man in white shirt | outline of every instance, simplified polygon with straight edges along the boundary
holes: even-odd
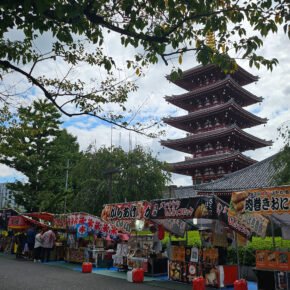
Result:
[[[56,238],[56,237],[53,231],[52,230],[48,230],[43,234],[42,239],[42,244],[41,261],[44,262],[46,257],[46,261],[49,261],[50,256],[50,252],[54,245]]]

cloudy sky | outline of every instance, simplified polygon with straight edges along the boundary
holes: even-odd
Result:
[[[253,105],[245,108],[261,117],[269,118],[268,124],[245,130],[260,138],[274,141],[273,146],[244,153],[250,157],[260,161],[278,152],[283,145],[282,140],[277,140],[277,128],[284,122],[290,119],[290,81],[289,40],[281,30],[277,34],[268,36],[264,41],[264,46],[258,53],[267,58],[277,57],[279,64],[272,72],[263,67],[259,70],[249,67],[246,61],[239,60],[238,64],[251,73],[260,77],[259,81],[245,87],[249,91],[264,98],[261,104]],[[111,139],[114,146],[121,146],[126,150],[137,145],[141,145],[151,150],[161,160],[169,162],[183,161],[185,154],[160,146],[160,139],[152,139],[133,133],[113,127],[91,117],[63,117],[63,127],[77,137],[82,150],[86,149],[88,145],[95,143],[98,147],[103,145],[111,146]],[[139,120],[155,118],[159,119],[169,115],[173,116],[185,114],[186,112],[167,103],[164,99],[165,95],[180,94],[185,91],[166,80],[165,75],[169,74],[172,66],[177,64],[177,59],[172,59],[167,67],[161,60],[157,65],[152,65],[144,71],[145,76],[137,80],[138,91],[130,95],[127,107],[136,110],[142,105],[142,109],[138,115]],[[107,53],[114,56],[122,66],[126,66],[125,60],[135,53],[133,48],[124,49],[119,44],[119,37],[111,33],[106,40],[105,47]],[[64,74],[67,68],[63,63],[51,64],[39,65],[38,70],[47,74],[60,76]],[[0,164],[0,182],[12,181],[16,179],[24,179],[21,174],[12,169]],[[99,69],[83,66],[75,68],[73,73],[86,79],[94,77],[98,79],[102,73]],[[177,129],[165,126],[166,134],[161,139],[171,139],[183,137],[185,133]],[[186,54],[183,59],[182,67],[183,71],[197,65],[194,54]],[[190,177],[179,175],[173,175],[172,183],[181,186],[191,185]],[[46,35],[38,42],[37,46],[41,51],[45,51],[50,36]],[[18,76],[12,75],[9,81],[24,86]],[[29,99],[40,95],[36,89],[27,93]],[[14,30],[13,34],[15,38],[20,37]]]

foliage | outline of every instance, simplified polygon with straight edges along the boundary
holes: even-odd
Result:
[[[149,201],[155,198],[160,198],[167,182],[169,180],[170,174],[167,170],[166,164],[156,159],[150,151],[145,151],[142,147],[138,146],[133,151],[125,152],[123,149],[114,147],[110,148],[102,147],[95,151],[91,148],[84,154],[77,167],[72,170],[71,175],[74,182],[73,186],[77,196],[72,197],[70,203],[70,209],[73,211],[84,211],[96,215],[100,215],[103,205],[110,202],[109,194],[110,190],[110,172],[112,172],[112,197],[111,202],[115,203],[129,201],[147,200]]]
[[[281,25],[286,34],[290,35],[289,16],[289,2],[285,0],[260,0],[256,1],[208,0],[201,1],[173,0],[126,1],[86,0],[77,1],[51,0],[2,0],[0,8],[1,17],[0,36],[0,62],[1,76],[10,71],[18,73],[43,92],[44,96],[48,99],[63,113],[69,116],[87,114],[128,129],[144,132],[140,123],[135,122],[136,127],[132,129],[135,113],[120,114],[113,110],[107,110],[107,104],[117,104],[121,110],[126,111],[126,103],[129,92],[136,90],[136,85],[127,78],[119,78],[120,68],[113,56],[105,54],[104,42],[111,37],[110,32],[118,36],[122,46],[129,49],[129,46],[136,48],[135,53],[130,59],[126,59],[127,67],[138,76],[142,76],[142,69],[149,64],[155,64],[161,59],[167,64],[170,57],[177,56],[181,65],[184,52],[195,51],[198,62],[204,65],[210,63],[221,66],[225,72],[233,72],[237,66],[234,58],[229,57],[229,50],[249,61],[250,66],[254,65],[258,68],[263,65],[272,70],[273,66],[277,64],[277,59],[268,60],[255,52],[263,45],[263,38],[277,31]],[[71,77],[73,68],[84,64],[101,68],[102,79],[90,81]],[[40,64],[47,61],[65,63],[69,70],[60,77],[50,77],[36,71]],[[47,37],[47,51],[42,52],[33,44],[44,33]],[[208,45],[204,38],[212,31],[216,35],[216,50]],[[180,76],[181,71],[177,66],[170,75],[173,80]],[[4,88],[0,98],[6,100],[12,95]],[[17,30],[19,37],[15,39],[10,36]],[[253,32],[249,31],[248,26],[252,28]]]
[[[63,198],[65,182],[65,168],[67,159],[75,160],[78,152],[78,145],[75,138],[65,131],[60,129],[61,121],[59,120],[60,116],[55,107],[47,101],[34,101],[32,106],[24,107],[20,107],[17,114],[11,114],[5,107],[2,111],[2,116],[6,116],[2,119],[1,128],[2,138],[0,142],[0,162],[24,174],[28,178],[27,182],[18,182],[10,184],[9,188],[15,191],[15,199],[16,203],[23,206],[28,211],[33,211],[46,210],[55,211],[58,209],[59,203]]]
[[[273,161],[273,164],[275,168],[277,173],[273,176],[274,181],[277,185],[281,185],[290,184],[290,136],[289,121],[288,121],[284,123],[278,128],[278,132],[280,136],[283,140],[284,142],[284,146],[282,150],[278,153],[276,157]]]

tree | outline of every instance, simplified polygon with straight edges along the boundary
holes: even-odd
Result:
[[[112,56],[106,55],[103,43],[108,37],[108,33],[112,32],[118,35],[121,43],[125,47],[132,46],[138,49],[133,57],[126,60],[128,69],[133,69],[137,76],[142,76],[142,67],[157,63],[161,58],[167,65],[169,57],[178,56],[181,65],[184,52],[195,51],[198,61],[204,65],[210,63],[220,66],[226,72],[233,72],[237,67],[234,56],[238,55],[249,61],[250,66],[255,65],[258,69],[261,64],[272,70],[273,66],[277,64],[277,59],[268,60],[255,52],[263,45],[262,37],[267,37],[270,32],[276,33],[279,26],[283,26],[284,31],[290,35],[289,16],[289,0],[259,0],[255,1],[209,0],[200,1],[186,0],[113,1],[99,0],[65,0],[2,0],[0,8],[1,17],[0,36],[0,60],[1,76],[11,71],[18,73],[43,92],[44,96],[64,114],[69,116],[78,115],[90,115],[124,128],[144,133],[144,129],[156,123],[144,125],[136,121],[134,112],[125,112],[128,93],[137,89],[133,81],[116,77],[120,72],[120,67]],[[70,77],[73,68],[82,64],[88,64],[102,69],[102,80],[94,80],[93,85],[82,79]],[[49,77],[41,72],[37,72],[38,65],[46,61],[61,61],[69,66],[67,72],[61,77]],[[50,33],[54,36],[48,44],[48,51],[42,52],[33,44],[44,33]],[[216,49],[209,46],[205,40],[206,36],[213,32],[216,37]],[[13,94],[5,86],[1,93],[0,98],[5,101]],[[179,77],[182,71],[177,67],[170,73],[173,80]],[[12,39],[9,34],[14,28],[21,36],[17,39]],[[118,107],[108,111],[108,105],[114,104]],[[230,50],[236,55],[229,57]],[[92,44],[93,50],[86,49]],[[252,32],[247,29],[251,25]]]
[[[290,136],[289,121],[283,123],[278,129],[279,136],[283,139],[284,143],[284,147],[282,149],[277,155],[273,161],[274,168],[275,168],[277,173],[273,176],[273,181],[278,185],[283,185],[290,184]]]
[[[70,209],[74,211],[83,211],[98,215],[100,214],[104,204],[109,203],[110,181],[110,172],[114,172],[112,178],[112,198],[111,202],[119,202],[145,200],[149,201],[153,199],[162,197],[162,192],[170,178],[170,174],[168,171],[168,166],[163,162],[157,160],[150,151],[145,150],[140,146],[126,153],[123,149],[114,147],[110,148],[102,147],[96,151],[92,151],[92,147],[84,154],[83,158],[74,169],[71,173],[76,187],[73,191],[77,194],[70,200]]]
[[[75,159],[74,156],[78,151],[78,145],[75,138],[65,131],[60,129],[61,122],[59,119],[60,115],[55,107],[46,100],[42,101],[33,101],[32,106],[24,107],[20,107],[17,114],[12,114],[5,108],[1,111],[2,115],[1,130],[2,138],[0,142],[0,162],[24,174],[27,178],[27,182],[23,182],[19,181],[10,185],[10,189],[16,191],[15,196],[16,203],[23,206],[28,211],[33,211],[57,209],[59,204],[60,199],[59,195],[64,193],[65,179],[65,168],[67,158]]]

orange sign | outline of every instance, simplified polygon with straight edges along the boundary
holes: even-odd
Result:
[[[286,186],[282,187],[277,187],[271,188],[250,190],[238,192],[233,192],[231,199],[231,209],[235,214],[252,213],[263,213],[270,214],[275,213],[280,214],[285,213],[289,213],[290,209],[290,186]]]

